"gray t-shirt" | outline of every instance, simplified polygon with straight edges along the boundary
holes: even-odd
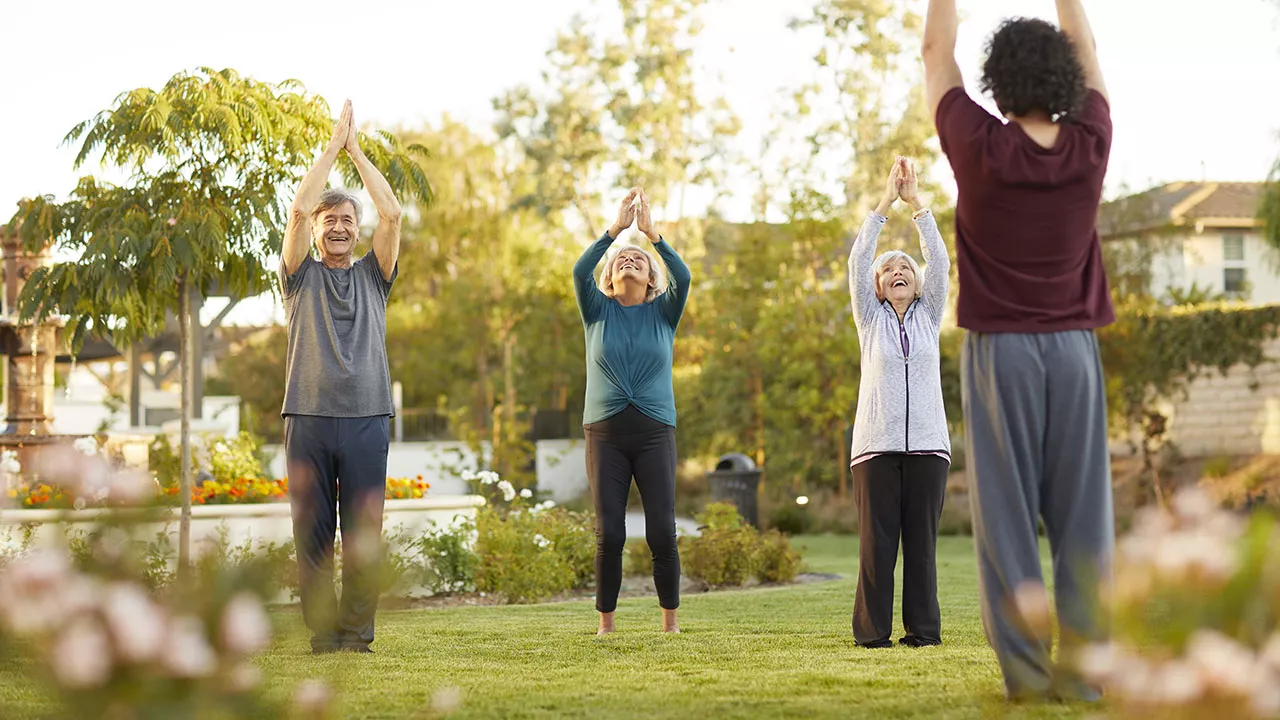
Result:
[[[292,275],[287,275],[282,260],[279,271],[285,304],[287,324],[286,386],[282,414],[339,417],[391,416],[394,412],[385,340],[386,326],[385,309],[398,269],[398,264],[390,281],[385,280],[372,249],[349,268],[330,268],[308,255]]]

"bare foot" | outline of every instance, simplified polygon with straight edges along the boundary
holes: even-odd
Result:
[[[612,612],[605,613],[601,611],[599,627],[597,634],[599,636],[607,635],[615,632],[614,619],[614,613]]]
[[[679,633],[676,610],[663,609],[663,632],[672,633]]]

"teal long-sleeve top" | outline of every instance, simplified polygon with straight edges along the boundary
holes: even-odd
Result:
[[[584,326],[587,371],[583,423],[590,424],[607,419],[632,404],[649,417],[675,428],[676,418],[672,373],[675,334],[687,301],[691,276],[689,268],[664,239],[654,246],[670,274],[672,286],[652,301],[632,306],[624,306],[598,289],[594,277],[595,267],[615,240],[606,233],[586,249],[574,267],[575,291]]]

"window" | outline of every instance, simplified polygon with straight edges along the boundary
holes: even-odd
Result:
[[[1224,292],[1228,294],[1241,294],[1245,292],[1246,277],[1244,268],[1226,268],[1224,271]]]
[[[1244,261],[1244,237],[1240,234],[1233,234],[1229,235],[1224,235],[1222,239],[1223,243],[1223,258],[1225,262],[1240,261]]]

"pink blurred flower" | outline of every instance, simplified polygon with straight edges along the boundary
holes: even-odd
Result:
[[[304,712],[314,714],[321,714],[328,708],[333,696],[331,689],[321,681],[313,679],[309,679],[300,684],[295,692],[294,701],[298,709]]]
[[[51,668],[58,681],[65,687],[73,689],[82,689],[98,687],[104,684],[110,676],[113,663],[108,635],[99,622],[91,616],[84,615],[73,619],[58,636],[52,649]]]
[[[162,658],[165,669],[172,676],[182,678],[195,678],[209,676],[216,668],[216,658],[206,639],[203,625],[197,618],[182,616],[171,619],[167,640]]]
[[[463,699],[463,694],[461,689],[455,686],[446,686],[438,689],[432,694],[431,708],[434,713],[443,715],[452,712],[461,706]]]
[[[1046,589],[1042,582],[1035,580],[1025,580],[1017,586],[1011,599],[1013,607],[1026,631],[1038,637],[1048,637],[1052,635],[1052,613]]]
[[[234,597],[224,609],[221,628],[223,646],[230,652],[242,657],[254,654],[266,648],[270,641],[271,627],[262,602],[257,596],[247,592],[242,592]]]
[[[228,686],[231,691],[237,693],[249,692],[259,685],[262,679],[262,673],[260,669],[248,662],[242,662],[233,668],[228,677]]]
[[[1188,641],[1186,651],[1187,659],[1199,672],[1204,681],[1215,690],[1234,695],[1248,697],[1252,695],[1257,674],[1254,654],[1247,648],[1233,639],[1213,630],[1197,630]]]
[[[102,611],[120,657],[128,663],[148,663],[159,655],[165,640],[165,623],[160,610],[139,586],[127,583],[114,583],[106,589]]]

